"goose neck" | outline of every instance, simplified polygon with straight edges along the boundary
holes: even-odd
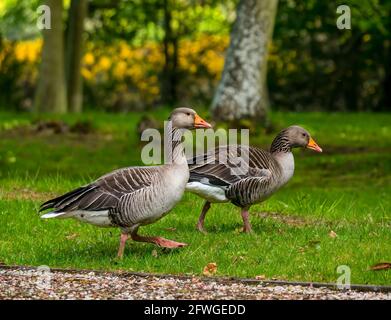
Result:
[[[169,122],[165,131],[164,149],[165,155],[165,164],[179,164],[177,165],[187,164],[187,161],[182,143],[182,138],[184,133],[184,129],[177,128],[173,128],[171,122]]]
[[[295,167],[294,161],[294,157],[292,152],[276,152],[272,154],[281,169],[279,177],[281,185],[282,184],[284,184],[293,176]]]
[[[292,147],[288,137],[285,132],[286,131],[281,131],[275,138],[273,141],[271,146],[270,151],[272,154],[285,153],[291,153]]]

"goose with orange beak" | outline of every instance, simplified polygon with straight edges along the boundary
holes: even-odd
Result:
[[[237,145],[217,147],[206,154],[199,155],[190,160],[190,177],[186,190],[198,195],[206,200],[197,224],[197,229],[205,233],[204,224],[205,217],[212,203],[230,202],[241,208],[241,214],[243,221],[243,232],[251,232],[251,225],[249,219],[249,208],[254,204],[262,202],[267,199],[290,180],[294,172],[294,157],[291,149],[300,147],[311,149],[317,152],[322,152],[322,150],[306,130],[298,126],[290,126],[279,133],[273,141],[269,152],[256,147]],[[238,165],[242,166],[244,160],[248,165],[248,171],[238,170]],[[237,161],[238,155],[248,154],[242,161]]]
[[[322,150],[313,139],[313,137],[312,139],[310,136],[309,141],[306,147],[310,149],[315,150],[317,152],[322,152]]]
[[[186,244],[155,236],[143,236],[138,234],[139,227],[156,222],[170,211],[181,199],[189,178],[189,169],[181,140],[184,129],[211,128],[210,124],[197,115],[193,109],[187,108],[177,108],[171,113],[167,127],[169,128],[169,139],[173,142],[165,146],[169,158],[165,164],[160,166],[136,167],[128,167],[106,174],[90,184],[80,187],[56,198],[49,200],[41,205],[40,211],[52,209],[40,217],[44,219],[57,218],[72,218],[101,227],[117,227],[121,229],[120,244],[117,257],[123,258],[126,240],[130,237],[135,241],[151,243],[166,248],[176,248],[185,246]]]

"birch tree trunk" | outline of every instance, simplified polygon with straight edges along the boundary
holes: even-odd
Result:
[[[63,0],[48,0],[44,3],[49,6],[51,14],[51,29],[43,29],[43,40],[42,57],[38,82],[34,102],[34,110],[38,112],[67,113],[65,77],[64,70],[64,55],[63,32],[63,22],[62,18],[63,8]]]
[[[231,34],[230,44],[226,54],[225,64],[221,80],[214,97],[211,108],[214,115],[218,120],[231,121],[237,121],[243,119],[266,120],[267,113],[269,106],[266,81],[267,79],[267,58],[268,46],[271,40],[278,0],[240,0],[237,10],[237,16]]]
[[[69,11],[69,24],[67,37],[66,60],[66,73],[67,95],[67,100],[69,111],[76,113],[82,112],[82,97],[83,93],[82,86],[81,68],[83,49],[83,42],[84,22],[87,12],[87,0],[72,0]]]

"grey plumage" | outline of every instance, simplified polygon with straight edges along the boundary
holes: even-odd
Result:
[[[161,246],[170,247],[179,247],[185,244],[158,237],[143,237],[138,235],[137,231],[140,226],[149,224],[159,219],[169,212],[182,197],[189,175],[189,170],[181,141],[184,128],[193,129],[197,127],[210,127],[210,125],[200,118],[193,109],[179,108],[171,112],[169,128],[171,134],[165,147],[167,158],[166,164],[161,166],[141,167],[130,167],[117,170],[101,177],[91,184],[81,187],[54,199],[48,201],[41,205],[40,211],[50,209],[54,210],[43,215],[42,218],[73,218],[99,226],[105,227],[116,226],[122,229],[121,243],[118,255],[122,257],[124,245],[129,233],[135,241],[151,242]]]
[[[281,131],[274,140],[269,152],[259,148],[238,145],[222,146],[189,160],[190,176],[186,189],[206,199],[207,201],[200,216],[197,227],[202,232],[206,213],[213,202],[230,202],[242,208],[242,215],[248,216],[247,211],[250,206],[263,201],[269,197],[288,181],[292,177],[294,169],[294,161],[291,149],[295,147],[307,147],[321,152],[321,150],[312,139],[307,131],[297,126],[292,126]],[[248,166],[238,171],[237,156],[247,159]],[[245,228],[248,232],[251,228],[248,219],[244,217]]]
[[[159,189],[162,172],[159,167],[130,167],[117,170],[98,179],[94,182],[86,186],[77,189],[68,194],[55,199],[50,200],[41,206],[40,211],[52,208],[54,209],[53,213],[67,212],[71,212],[80,210],[85,211],[100,211],[109,210],[109,218],[112,226],[126,227],[128,221],[137,220],[129,215],[133,213],[137,215],[142,210],[141,206],[146,204],[147,197],[152,197],[152,194],[141,191],[150,188],[152,184],[157,189]],[[127,207],[126,204],[130,204],[132,200],[133,207]]]
[[[214,152],[215,158],[210,153],[207,158],[216,160],[207,160],[202,164],[198,164],[197,159],[193,159],[194,164],[190,164],[190,174],[189,183],[198,182],[209,184],[212,186],[218,186],[225,190],[227,200],[238,206],[243,207],[256,203],[263,195],[268,193],[268,190],[272,191],[278,184],[282,171],[281,167],[271,154],[259,148],[236,145],[217,147]],[[249,156],[248,166],[248,170],[245,169],[241,172],[235,173],[234,169],[237,164],[233,163],[232,158],[242,154],[247,151]],[[226,155],[227,157],[226,161],[220,159]],[[192,187],[187,187],[190,192]]]

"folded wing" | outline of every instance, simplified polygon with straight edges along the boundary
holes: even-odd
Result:
[[[56,212],[67,212],[79,210],[94,211],[108,210],[116,208],[121,197],[126,194],[130,194],[138,190],[149,187],[152,183],[153,177],[157,174],[156,167],[131,167],[117,170],[102,177],[90,184],[76,189],[61,196],[50,200],[41,205],[40,211],[52,209]]]

